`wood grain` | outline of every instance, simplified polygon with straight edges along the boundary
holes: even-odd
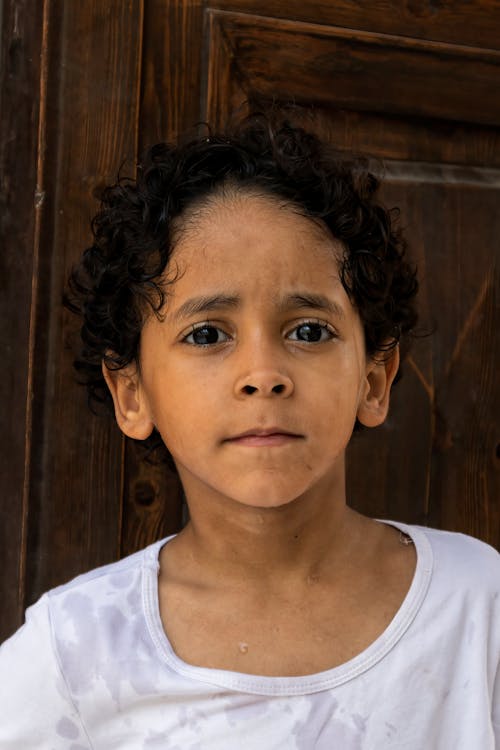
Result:
[[[182,524],[182,515],[183,493],[177,474],[161,463],[152,463],[144,460],[144,452],[135,442],[127,441],[127,446],[124,482],[123,505],[123,528],[121,550],[121,557],[130,554],[161,538],[178,531]]]
[[[417,341],[404,369],[404,379],[396,386],[389,421],[383,428],[353,444],[350,459],[349,483],[355,493],[355,504],[364,509],[372,485],[384,487],[381,500],[372,497],[374,515],[407,518],[415,522],[473,534],[500,548],[500,515],[495,498],[499,492],[496,448],[498,439],[495,406],[498,402],[498,339],[494,322],[498,315],[498,249],[494,236],[500,229],[493,207],[500,199],[500,186],[480,185],[476,169],[468,179],[451,183],[449,171],[446,181],[437,182],[434,164],[426,181],[424,167],[415,181],[415,168],[409,170],[408,181],[386,182],[385,195],[387,203],[400,205],[413,255],[419,264],[422,287],[420,306],[423,326],[434,333]],[[371,482],[360,477],[360,466],[367,467]]]
[[[125,159],[134,166],[136,153],[142,10],[141,3],[114,1],[105,3],[50,3],[48,17],[52,37],[46,58],[50,83],[46,109],[44,200],[40,232],[41,257],[39,261],[33,373],[34,402],[30,476],[25,606],[38,597],[41,592],[89,568],[117,558],[121,536],[122,438],[111,421],[90,418],[83,390],[75,385],[69,341],[76,324],[61,306],[62,291],[68,272],[90,240],[89,220],[97,207],[95,192],[104,181],[113,180]]]
[[[408,118],[377,113],[340,110],[333,106],[323,108],[314,103],[307,113],[307,121],[317,121],[322,130],[322,136],[327,138],[331,143],[342,142],[346,149],[370,154],[375,158],[406,161],[458,165],[462,164],[488,168],[500,167],[500,133],[498,128],[424,118]]]
[[[434,508],[432,522],[444,527],[468,532],[481,537],[500,548],[500,515],[496,501],[499,485],[495,454],[498,438],[497,410],[498,398],[498,339],[496,325],[498,318],[498,234],[500,227],[497,210],[500,191],[474,186],[459,186],[449,191],[436,187],[426,192],[436,213],[445,212],[450,229],[446,232],[436,224],[431,240],[429,233],[430,227],[426,227],[427,242],[435,247],[434,266],[441,271],[441,277],[436,273],[428,278],[431,298],[441,301],[435,313],[439,334],[439,344],[434,351],[434,366],[436,374],[436,427],[431,465],[431,483],[433,494],[441,500]]]
[[[210,8],[261,15],[277,18],[351,28],[361,30],[406,36],[410,38],[431,40],[468,45],[484,48],[500,49],[500,2],[496,0],[448,0],[441,2],[434,0],[374,0],[370,2],[357,2],[353,0],[306,0],[289,0],[285,3],[281,0],[210,0]]]
[[[3,3],[1,51],[0,108],[2,115],[0,123],[0,331],[3,376],[0,382],[0,477],[0,548],[2,552],[2,564],[0,568],[0,641],[21,622],[24,593],[25,527],[27,512],[26,482],[30,456],[32,386],[28,377],[33,344],[31,313],[35,290],[38,250],[35,246],[36,221],[35,206],[40,200],[37,188],[40,81],[43,32],[43,5],[38,3],[34,9],[29,2],[12,2]]]
[[[161,141],[175,142],[178,135],[196,127],[202,117],[200,103],[202,89],[203,29],[203,1],[180,2],[176,0],[148,0],[145,7],[143,59],[143,71],[141,93],[140,126],[140,153],[145,147]]]
[[[500,123],[500,98],[492,94],[500,89],[500,52],[419,40],[340,28],[210,10],[213,39],[224,38],[230,50],[235,77],[244,82],[244,90],[269,98],[278,94],[281,101],[310,102],[312,91],[316,102],[350,110],[377,113],[495,125]]]

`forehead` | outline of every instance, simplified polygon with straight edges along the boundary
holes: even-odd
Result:
[[[186,213],[177,227],[174,249],[169,267],[178,279],[174,285],[178,294],[185,284],[192,282],[203,286],[228,283],[254,287],[261,291],[271,285],[276,289],[302,283],[325,286],[337,286],[339,282],[338,270],[343,248],[322,223],[301,213],[299,208],[276,198],[259,195],[238,193],[229,197],[214,197],[208,202]]]

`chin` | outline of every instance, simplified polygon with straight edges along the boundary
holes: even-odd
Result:
[[[303,471],[293,471],[293,467],[285,471],[281,468],[252,470],[248,472],[242,471],[235,471],[217,476],[204,476],[191,473],[187,467],[178,464],[179,473],[187,499],[191,495],[204,496],[204,486],[209,494],[238,505],[258,509],[284,508],[295,503],[309,494],[315,487],[318,481],[317,472],[309,471],[305,477]]]
[[[278,486],[273,487],[271,482],[267,481],[264,485],[256,484],[247,488],[237,487],[234,493],[229,492],[227,495],[240,504],[250,507],[262,509],[271,508],[283,508],[294,503],[306,494],[309,487],[300,488],[297,492],[297,485],[295,482],[291,488],[288,481],[288,487]]]
[[[254,497],[250,500],[240,500],[236,499],[236,502],[247,507],[251,507],[259,510],[284,508],[289,506],[299,499],[295,496],[291,498],[279,498],[256,500]]]

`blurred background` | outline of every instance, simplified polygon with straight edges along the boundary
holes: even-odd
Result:
[[[158,0],[3,0],[0,4],[0,342],[3,368],[0,380],[0,641],[22,622],[24,609],[44,591],[79,573],[129,553],[179,528],[182,521],[182,494],[176,479],[165,467],[144,463],[135,444],[125,441],[112,421],[89,414],[83,389],[76,385],[71,362],[76,323],[61,305],[67,273],[90,241],[89,224],[101,187],[121,173],[131,175],[146,144],[174,138],[204,120],[221,127],[237,112],[288,104],[289,115],[344,150],[368,154],[385,177],[384,199],[388,207],[398,205],[421,280],[421,328],[434,334],[417,339],[395,392],[390,418],[383,427],[355,438],[349,452],[348,493],[352,506],[370,515],[470,533],[500,547],[498,396],[498,259],[500,228],[500,1],[491,0]]]

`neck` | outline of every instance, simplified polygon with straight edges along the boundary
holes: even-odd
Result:
[[[223,498],[198,497],[196,493],[187,496],[191,519],[178,538],[179,551],[183,548],[186,565],[207,581],[223,580],[227,583],[245,581],[246,585],[253,583],[257,586],[269,586],[276,582],[282,587],[285,581],[293,582],[315,580],[325,570],[341,572],[350,564],[355,550],[359,550],[368,525],[374,524],[346,506],[344,487],[327,486],[318,487],[282,506],[266,508],[245,505]]]

